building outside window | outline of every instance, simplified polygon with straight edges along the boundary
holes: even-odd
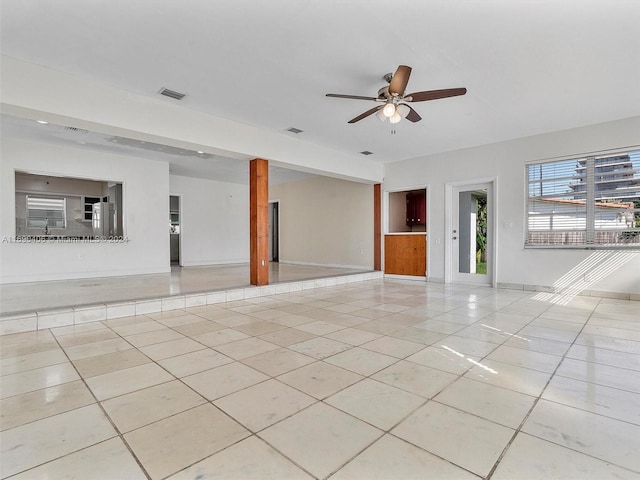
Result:
[[[581,247],[602,246],[640,246],[640,150],[628,152],[564,160],[531,163],[526,166],[527,186],[527,214],[525,246]]]

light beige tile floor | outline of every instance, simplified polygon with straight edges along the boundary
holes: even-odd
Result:
[[[3,300],[0,309],[1,314],[85,305],[128,301],[214,291],[249,286],[249,264],[244,264],[192,267],[171,266],[171,273],[159,274],[118,276],[72,280],[7,284],[0,285],[0,296]],[[362,269],[309,266],[270,262],[269,278],[271,283],[289,282],[357,273],[367,271]]]
[[[0,477],[24,480],[57,478],[136,479],[402,479],[640,479],[640,302],[579,297],[563,306],[536,299],[536,294],[479,287],[453,286],[385,279],[66,327],[0,336]]]

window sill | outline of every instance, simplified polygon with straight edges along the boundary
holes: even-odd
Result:
[[[633,244],[604,245],[524,245],[522,249],[529,250],[585,250],[589,251],[598,250],[640,250],[640,243]]]

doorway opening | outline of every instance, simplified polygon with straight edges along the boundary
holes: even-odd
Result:
[[[460,221],[459,225],[458,240],[459,272],[480,275],[486,275],[487,249],[487,189],[472,191],[459,191],[458,208]]]
[[[269,202],[268,217],[269,257],[269,262],[279,262],[279,201],[272,201],[274,202]]]
[[[179,266],[180,264],[180,208],[180,196],[170,196],[169,207],[169,217],[170,223],[169,227],[170,241],[170,264],[173,266]]]
[[[389,191],[385,192],[385,205],[384,264],[384,275],[397,275],[411,277],[426,278],[428,274],[427,270],[428,214],[429,207],[427,186],[414,186],[405,190]]]

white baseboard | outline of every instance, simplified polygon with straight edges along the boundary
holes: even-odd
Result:
[[[355,265],[333,264],[328,264],[309,262],[289,261],[281,260],[277,263],[294,265],[309,266],[321,267],[336,268],[355,269],[368,270],[373,270],[373,265]]]
[[[233,259],[231,260],[218,260],[196,261],[182,261],[180,266],[187,267],[197,267],[201,266],[204,267],[224,265],[248,264],[250,259]]]
[[[428,277],[424,276],[414,276],[406,275],[388,274],[384,274],[384,278],[394,279],[405,280],[409,280],[426,282]]]
[[[566,293],[561,289],[556,288],[552,286],[547,286],[509,283],[498,283],[496,288],[500,289],[517,290],[521,291],[546,293],[559,296],[567,295],[574,296],[586,296],[604,298],[608,298],[626,300],[640,300],[640,294],[636,294],[627,292],[614,292],[594,290],[584,290]]]
[[[440,277],[427,277],[427,282],[434,283],[444,284],[445,283],[445,279]]]

